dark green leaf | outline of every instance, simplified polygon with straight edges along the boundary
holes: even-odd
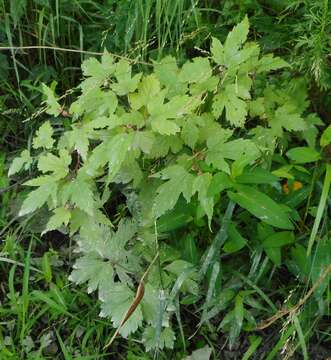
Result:
[[[292,229],[293,227],[288,215],[281,206],[265,194],[251,187],[243,185],[236,185],[237,192],[235,193],[228,191],[229,197],[262,221],[275,227],[283,229]]]

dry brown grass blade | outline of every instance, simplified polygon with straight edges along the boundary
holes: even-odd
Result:
[[[270,326],[279,319],[287,315],[291,315],[298,311],[299,308],[306,303],[306,302],[321,284],[331,271],[331,262],[325,269],[321,275],[317,280],[316,282],[310,289],[306,294],[293,308],[289,309],[280,309],[276,314],[269,318],[265,320],[259,325],[258,325],[256,329],[258,330],[262,330],[267,328]]]
[[[142,300],[144,296],[144,283],[146,279],[151,268],[157,259],[159,255],[159,253],[158,252],[152,261],[149,265],[147,269],[142,276],[137,289],[135,297],[132,303],[127,311],[124,315],[119,325],[114,334],[110,340],[104,347],[103,349],[105,349],[112,345],[113,342],[119,333],[119,332],[123,326],[130,317],[134,312]]]

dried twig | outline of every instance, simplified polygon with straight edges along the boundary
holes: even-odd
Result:
[[[90,55],[100,56],[104,54],[103,52],[96,52],[83,50],[75,49],[65,48],[54,46],[8,46],[6,47],[0,47],[0,51],[11,50],[9,51],[18,50],[22,50],[43,49],[56,51],[69,52],[85,54]],[[117,58],[121,59],[126,60],[132,63],[137,63],[149,66],[153,66],[153,64],[146,62],[134,60],[127,57],[108,52],[108,53]]]
[[[262,330],[269,327],[270,326],[279,319],[287,315],[292,315],[299,310],[299,308],[305,304],[310,297],[316,290],[321,284],[329,274],[331,271],[331,262],[325,269],[315,283],[305,295],[293,308],[289,309],[280,309],[276,314],[269,318],[265,320],[259,325],[258,325],[256,329],[258,330]]]

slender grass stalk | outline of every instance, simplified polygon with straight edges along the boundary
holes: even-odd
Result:
[[[8,42],[11,48],[12,47],[13,47],[12,37],[10,27],[10,22],[8,14],[5,14],[5,26]],[[16,61],[15,54],[13,50],[11,50],[11,52],[15,74],[18,88],[20,88],[20,78],[18,70]]]
[[[260,345],[262,341],[262,337],[255,337],[251,343],[251,344],[248,349],[245,353],[242,359],[243,360],[248,360],[255,352]]]
[[[305,340],[305,339],[300,322],[297,316],[298,315],[294,315],[293,320],[294,325],[296,329],[297,335],[298,333],[299,343],[301,347],[304,360],[308,360],[309,359],[308,355],[307,346]]]
[[[319,227],[322,218],[326,205],[330,188],[331,182],[331,164],[327,164],[326,166],[326,170],[322,192],[319,203],[316,216],[314,223],[313,228],[311,232],[308,244],[307,252],[307,256],[309,256],[311,252]]]
[[[22,307],[22,323],[21,328],[20,339],[21,343],[23,343],[26,331],[26,324],[28,319],[27,317],[29,305],[29,297],[30,299],[29,291],[30,269],[31,248],[32,244],[32,240],[31,238],[29,246],[25,259],[23,278],[22,299],[21,305]]]
[[[266,360],[271,360],[275,358],[275,357],[278,353],[285,345],[290,336],[294,333],[292,332],[295,331],[295,327],[293,324],[286,329],[279,340],[271,351],[266,358]]]

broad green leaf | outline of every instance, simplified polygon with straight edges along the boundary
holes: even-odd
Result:
[[[240,324],[237,323],[234,310],[232,310],[228,312],[227,313],[220,324],[218,328],[219,329],[223,328],[229,332],[229,337],[228,335],[229,341],[229,345],[230,349],[231,349],[238,337],[240,333],[241,329]]]
[[[280,266],[281,264],[281,247],[290,244],[294,243],[295,238],[293,232],[285,231],[283,232],[278,232],[273,234],[269,236],[263,241],[262,245],[269,258],[276,264],[274,265]]]
[[[239,71],[242,73],[246,73],[247,76],[254,71],[255,71],[255,67],[257,62],[260,51],[259,45],[256,43],[249,42],[244,44],[243,48],[237,52],[229,63],[229,71],[231,75],[235,72]]]
[[[70,220],[71,216],[71,212],[65,207],[60,207],[55,209],[46,226],[46,229],[41,233],[43,234],[49,231],[58,229],[59,228],[63,225],[67,226]]]
[[[222,152],[218,151],[208,151],[206,158],[206,162],[207,164],[212,165],[217,169],[222,171],[227,174],[230,174],[230,169],[229,165],[224,158]]]
[[[98,117],[87,123],[85,123],[83,127],[85,131],[89,132],[95,129],[100,129],[104,128],[109,127],[111,126],[112,118],[115,115],[111,115],[113,116],[107,117],[104,116]]]
[[[94,196],[92,191],[90,182],[86,181],[83,177],[78,175],[76,178],[64,185],[62,195],[62,200],[65,204],[68,200],[69,201],[81,210],[92,216],[94,214],[95,204]]]
[[[232,134],[232,130],[226,129],[218,129],[214,129],[214,133],[209,135],[207,139],[207,143],[208,151],[206,155],[206,163],[210,165],[211,164],[216,168],[230,175],[230,168],[228,164],[225,160],[226,156],[223,150],[224,143],[230,138]]]
[[[264,98],[262,97],[257,98],[257,99],[250,101],[249,106],[249,112],[251,116],[252,117],[256,117],[258,116],[262,118],[265,117],[265,111],[266,113],[264,102]]]
[[[169,153],[177,154],[182,148],[183,147],[183,143],[181,139],[177,136],[174,135],[166,136],[158,134],[154,134],[155,136],[155,140],[152,147],[150,154],[146,155],[146,158],[153,159],[161,158],[165,156]]]
[[[73,270],[69,276],[69,280],[77,284],[82,284],[86,282],[88,283],[88,287],[87,292],[90,293],[98,289],[113,283],[113,279],[114,275],[113,265],[109,262],[105,261],[96,254],[91,253],[83,256],[76,260],[75,264],[73,266]]]
[[[280,179],[279,178],[270,172],[260,167],[256,167],[258,168],[249,169],[243,172],[240,176],[236,177],[236,182],[250,184],[272,184],[278,181]]]
[[[260,73],[267,72],[280,69],[285,67],[289,67],[290,65],[284,60],[282,58],[276,57],[275,58],[273,54],[268,54],[264,56],[258,61],[257,70],[256,68],[257,73]]]
[[[242,22],[235,26],[231,32],[228,35],[225,42],[224,47],[224,61],[226,66],[229,67],[231,66],[231,62],[235,57],[238,53],[238,51],[245,42],[246,41],[249,29],[249,24],[247,16],[246,16]]]
[[[124,60],[120,60],[116,65],[115,76],[118,83],[111,83],[111,87],[117,95],[121,96],[126,95],[136,90],[142,74],[140,73],[135,75],[131,78],[131,70],[132,72],[131,66],[128,61]]]
[[[256,145],[252,141],[248,139],[238,139],[222,143],[222,139],[221,136],[218,143],[216,139],[215,143],[213,137],[207,140],[207,145],[210,150],[207,153],[206,160],[207,164],[211,164],[218,169],[226,173],[230,174],[230,169],[228,163],[223,159],[230,159],[236,161],[232,164],[233,176],[235,176],[240,174],[245,166],[253,162],[260,157],[260,152]]]
[[[312,113],[307,116],[306,116],[305,120],[307,124],[307,129],[303,131],[302,135],[309,147],[314,148],[316,147],[316,143],[317,137],[319,133],[319,128],[318,130],[317,126],[323,126],[324,124],[317,114]]]
[[[269,121],[271,127],[274,131],[277,136],[282,136],[282,129],[289,131],[303,131],[307,129],[307,125],[305,121],[301,116],[296,107],[291,104],[286,104],[281,106],[276,110],[273,118]]]
[[[43,92],[46,97],[46,102],[47,106],[46,113],[50,115],[52,115],[56,117],[61,113],[61,107],[57,100],[58,100],[53,89],[49,88],[48,86],[43,83],[42,84],[42,88]]]
[[[298,147],[290,149],[287,153],[286,152],[287,157],[293,161],[298,164],[302,164],[312,162],[318,161],[321,157],[320,153],[313,149],[308,147]]]
[[[37,130],[36,135],[33,140],[33,148],[37,149],[40,148],[50,149],[52,148],[55,141],[52,137],[53,133],[53,129],[49,121],[47,121]]]
[[[181,136],[184,141],[184,143],[194,149],[195,146],[199,138],[199,129],[194,123],[190,123],[190,121],[186,121],[183,127],[181,132]]]
[[[262,222],[261,222],[257,224],[257,234],[258,238],[261,242],[265,241],[266,238],[274,234],[275,232],[275,231],[272,226]]]
[[[126,156],[129,151],[132,144],[133,138],[133,134],[132,133],[128,134],[121,134],[117,135],[113,138],[110,141],[107,145],[108,154],[109,174],[110,177],[114,176],[120,169],[122,164],[125,160]]]
[[[28,150],[23,150],[20,155],[20,156],[15,158],[12,162],[9,168],[8,173],[8,177],[9,177],[20,171],[23,167],[26,170],[28,170],[32,162],[32,159]]]
[[[292,243],[296,240],[295,239],[293,232],[289,231],[285,231],[281,232],[277,232],[267,237],[263,242],[263,246],[264,248],[277,247],[281,247]]]
[[[213,103],[212,107],[214,116],[218,117],[222,115],[224,108],[226,113],[226,119],[232,126],[237,127],[244,127],[245,121],[247,114],[247,106],[245,102],[238,97],[238,93],[237,89],[235,85],[227,85],[223,91],[219,94],[214,97]]]
[[[141,302],[142,312],[144,317],[144,321],[151,325],[155,325],[157,321],[157,315],[159,304],[159,293],[158,289],[153,287],[150,283],[146,283],[145,285],[145,289],[144,296]]]
[[[180,276],[185,273],[186,273],[186,275],[185,279],[181,285],[181,290],[185,292],[189,292],[193,294],[197,294],[198,292],[198,288],[197,279],[198,281],[197,273],[192,264],[186,261],[182,260],[176,260],[163,268],[170,273],[175,275],[177,277],[176,278]]]
[[[201,83],[205,81],[212,76],[212,70],[208,59],[200,57],[195,57],[192,62],[186,62],[183,66],[178,78],[179,81],[185,83]]]
[[[64,135],[66,141],[69,149],[75,149],[85,162],[88,153],[89,145],[89,138],[88,140],[89,135],[85,128],[83,127],[79,127],[75,128],[71,131],[66,132]]]
[[[283,178],[292,179],[295,177],[289,172],[293,169],[293,165],[284,165],[286,166],[281,166],[281,167],[273,171],[272,170],[272,174],[278,177]]]
[[[223,172],[217,172],[213,177],[208,190],[208,194],[213,197],[219,195],[223,190],[231,188],[234,184],[232,180],[229,175]]]
[[[150,154],[154,143],[155,141],[155,135],[150,131],[136,131],[134,135],[133,144],[132,143],[133,148],[138,148],[146,154]]]
[[[284,202],[284,204],[294,209],[298,207],[300,205],[305,201],[306,201],[311,194],[311,189],[308,187],[304,187],[300,189],[293,191],[293,190],[289,192],[290,193],[286,195],[286,199]]]
[[[81,68],[84,76],[89,77],[103,78],[104,76],[104,68],[103,70],[101,64],[96,58],[92,57],[83,61]]]
[[[160,90],[160,85],[159,81],[155,75],[151,74],[143,78],[138,86],[137,92],[129,94],[129,101],[131,106],[133,110],[138,110],[142,107],[147,105],[155,100],[155,96],[159,94]]]
[[[131,182],[133,187],[136,188],[140,183],[143,178],[143,173],[140,167],[138,162],[132,158],[125,161],[124,161],[120,169],[116,174],[116,175],[111,177],[111,178],[114,183],[118,183],[127,184]]]
[[[58,184],[54,182],[42,185],[35,190],[31,191],[23,202],[22,206],[19,212],[19,216],[23,216],[32,212],[33,212],[41,207],[47,202],[51,196],[53,200],[56,199],[57,185]]]
[[[187,85],[178,81],[178,76],[180,71],[178,68],[177,63],[175,58],[171,56],[167,56],[159,61],[161,62],[154,63],[154,69],[155,73],[159,80],[161,84],[167,88],[167,95],[170,97],[176,95],[184,94],[186,91]]]
[[[246,152],[240,157],[233,162],[231,166],[231,173],[233,178],[235,178],[241,175],[246,167],[249,165],[253,164],[254,162],[259,156],[260,155],[254,144],[254,150],[251,152]]]
[[[90,58],[86,60],[82,63],[82,69],[84,76],[89,77],[81,83],[81,87],[84,93],[85,92],[92,90],[96,87],[101,86],[104,82],[106,80],[114,73],[116,65],[114,64],[114,60],[112,55],[106,52],[103,53],[101,60],[101,64],[96,58]]]
[[[157,226],[158,232],[162,233],[165,232],[165,233],[176,230],[185,226],[192,221],[196,210],[195,206],[191,203],[188,204],[184,199],[180,197],[173,210],[168,212],[162,216],[157,220]]]
[[[236,193],[228,191],[228,194],[231,199],[236,202],[242,207],[247,210],[262,221],[275,227],[283,229],[293,229],[293,226],[289,218],[288,214],[284,212],[283,208],[279,205],[273,200],[265,194],[251,187],[244,185],[234,185],[237,190]]]
[[[212,76],[202,82],[190,84],[189,88],[190,92],[193,96],[203,94],[201,93],[211,92],[213,93],[217,91],[217,87],[219,83],[219,78],[216,76]]]
[[[232,140],[220,145],[220,152],[222,152],[224,157],[228,159],[235,160],[240,160],[244,155],[248,155],[251,159],[256,159],[260,156],[260,152],[258,148],[252,140],[248,139],[244,139],[240,139]]]
[[[172,98],[169,102],[163,104],[163,100],[159,103],[151,103],[148,110],[151,115],[150,120],[153,131],[157,132],[164,135],[173,135],[180,131],[180,128],[177,124],[173,119],[180,119],[185,115],[191,113],[199,104],[199,97],[190,97],[186,95],[181,96],[176,96]]]
[[[224,48],[222,44],[217,38],[213,37],[212,36],[211,52],[213,60],[219,65],[224,65],[225,62],[224,57]]]
[[[161,175],[163,179],[169,179],[157,189],[157,194],[154,201],[153,210],[154,213],[157,218],[164,214],[169,210],[173,209],[177,202],[180,195],[183,194],[183,195],[188,203],[191,199],[192,193],[192,189],[194,178],[194,176],[188,172],[182,167],[178,165],[174,165],[166,169]]]
[[[324,147],[330,144],[331,142],[331,125],[329,125],[323,132],[321,137],[320,140],[320,146],[323,147]]]
[[[180,132],[180,127],[176,124],[174,120],[170,120],[165,117],[161,116],[158,116],[153,119],[152,123],[152,127],[153,131],[158,133],[162,135],[174,135],[179,132]]]
[[[111,286],[109,290],[104,293],[101,299],[102,302],[100,316],[105,317],[111,317],[112,324],[115,328],[119,327],[124,315],[128,310],[133,302],[135,297],[134,293],[127,285],[120,283]],[[132,313],[130,317],[126,322],[120,329],[120,334],[125,337],[134,332],[142,325],[143,318],[142,314],[141,305],[138,305],[134,312]]]
[[[141,129],[145,126],[146,122],[146,120],[140,111],[133,111],[133,112],[125,113],[118,119],[115,118],[112,122],[110,128],[114,128],[117,126],[121,125],[125,125],[129,128],[134,128]]]
[[[182,118],[184,115],[192,113],[192,111],[196,109],[196,107],[200,105],[200,96],[191,96],[186,95],[176,96],[170,99],[168,102],[164,103],[164,97],[161,92],[159,101],[155,101],[149,104],[148,110],[152,117],[164,117],[170,119]]]
[[[162,328],[160,336],[158,341],[157,336],[157,332],[155,326],[149,326],[144,330],[143,337],[142,339],[146,349],[146,351],[149,351],[156,348],[162,350],[165,348],[173,349],[175,340],[175,334],[171,328],[170,327]]]
[[[72,126],[72,130],[64,133],[60,139],[58,144],[58,148],[63,148],[68,149],[71,153],[74,149],[82,159],[84,161],[86,161],[89,149],[89,139],[94,139],[96,135],[95,129],[102,129],[106,127],[111,128],[115,127],[122,124],[120,123],[116,124],[116,121],[120,122],[119,118],[112,114],[108,117],[104,116],[98,117],[89,122],[81,123],[77,123]]]
[[[203,348],[193,351],[191,355],[184,358],[183,360],[209,360],[211,356],[212,352],[212,349],[208,346],[203,347]]]
[[[242,99],[246,100],[251,98],[250,92],[252,85],[252,80],[248,74],[241,74],[236,77],[236,81],[234,85],[235,93],[236,95]]]
[[[133,138],[133,133],[120,133],[111,138],[107,142],[103,142],[94,149],[91,155],[88,160],[86,167],[86,171],[88,175],[93,176],[100,167],[104,167],[108,162],[109,166],[109,176],[111,177],[115,176],[120,169],[132,144]]]
[[[229,237],[225,244],[224,243],[223,250],[227,253],[231,253],[236,252],[242,249],[247,244],[247,240],[241,235],[234,224],[235,223],[230,223],[228,229],[228,237]]]
[[[46,185],[54,182],[54,177],[51,175],[46,175],[42,176],[39,176],[28,181],[23,184],[27,186],[38,187],[44,185]]]
[[[210,173],[206,173],[196,177],[194,180],[192,190],[192,194],[193,194],[198,191],[198,198],[201,205],[208,218],[209,228],[211,223],[213,213],[214,201],[213,197],[209,196],[209,187],[211,183],[212,179],[212,175]]]
[[[114,113],[117,107],[118,103],[117,97],[114,92],[109,90],[105,91],[99,88],[97,88],[92,91],[82,94],[76,101],[71,104],[70,109],[70,113],[80,116],[84,114],[88,114],[96,118],[103,116],[108,116]]]
[[[72,160],[71,157],[67,151],[62,148],[59,152],[59,157],[56,156],[50,153],[43,155],[39,158],[38,165],[38,169],[44,173],[52,172],[55,179],[59,179],[63,178],[68,174],[69,170],[69,166]]]
[[[83,254],[75,263],[74,270],[71,276],[73,281],[80,283],[88,281],[89,292],[99,289],[99,297],[103,297],[104,292],[110,291],[113,284],[115,275],[123,283],[133,285],[130,275],[139,270],[139,259],[127,249],[127,243],[132,239],[135,234],[137,229],[136,225],[133,221],[125,220],[120,222],[116,233],[113,232],[108,225],[101,225],[88,218],[88,221],[80,225],[81,228],[78,239],[79,249]],[[96,277],[94,273],[99,272],[108,274],[104,277],[100,273],[100,277]],[[79,213],[80,218],[86,215],[83,213]],[[73,209],[73,216],[75,211]]]

